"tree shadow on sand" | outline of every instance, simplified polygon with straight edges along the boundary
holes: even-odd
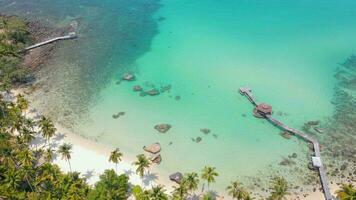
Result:
[[[131,169],[127,169],[129,170],[124,170],[124,174],[128,176],[129,177],[134,174],[134,171]]]
[[[147,173],[147,174],[143,176],[142,181],[145,186],[149,186],[152,182],[154,182],[158,180],[158,175],[155,173]]]
[[[82,174],[83,177],[88,180],[89,179],[94,176],[94,170],[87,170],[86,172]]]

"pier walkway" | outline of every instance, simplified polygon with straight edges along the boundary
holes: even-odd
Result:
[[[20,51],[21,52],[23,52],[31,50],[35,48],[37,48],[54,42],[62,40],[66,40],[73,39],[77,37],[77,34],[74,32],[70,32],[72,33],[67,34],[69,35],[57,37],[47,40],[43,42],[38,43],[25,48]]]
[[[337,200],[331,194],[328,184],[328,182],[324,168],[324,167],[321,161],[320,146],[318,141],[314,138],[298,130],[291,128],[274,118],[270,115],[269,114],[259,113],[260,114],[273,124],[278,127],[284,130],[296,135],[313,144],[314,154],[312,158],[313,167],[318,168],[321,183],[324,193],[325,199],[328,200]],[[241,95],[242,95],[246,96],[253,105],[256,106],[258,105],[256,100],[253,95],[251,89],[247,87],[242,87],[239,91]]]

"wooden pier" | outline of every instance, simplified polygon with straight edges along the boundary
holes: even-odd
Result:
[[[42,46],[58,41],[62,40],[66,40],[73,39],[77,37],[77,34],[74,32],[69,33],[68,35],[64,36],[56,37],[39,43],[32,45],[21,50],[20,52],[25,52]]]
[[[328,182],[324,168],[324,167],[321,160],[320,147],[319,142],[314,138],[300,131],[293,128],[291,128],[274,118],[270,114],[258,113],[260,114],[273,124],[278,127],[284,130],[296,135],[300,137],[308,142],[313,144],[314,154],[312,158],[312,162],[314,167],[318,169],[319,174],[321,183],[324,193],[325,199],[328,200],[337,200],[331,194],[328,184]],[[251,103],[255,106],[259,105],[258,104],[252,93],[251,89],[247,87],[242,87],[239,91],[242,95],[246,96]]]

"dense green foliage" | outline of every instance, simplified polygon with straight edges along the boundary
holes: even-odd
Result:
[[[276,177],[272,179],[271,184],[272,182],[272,186],[270,189],[272,190],[271,195],[268,199],[269,200],[281,200],[286,199],[285,196],[289,195],[288,189],[289,189],[287,181],[282,177]]]
[[[128,177],[125,175],[117,175],[114,170],[106,170],[100,177],[100,181],[95,184],[95,188],[89,193],[89,199],[94,200],[105,200],[110,199],[117,200],[126,199],[128,196],[129,185],[128,182]]]
[[[126,199],[128,195],[128,177],[125,175],[118,176],[113,170],[107,170],[104,174],[100,176],[100,181],[92,188],[87,184],[85,179],[81,177],[78,172],[67,173],[63,173],[57,165],[50,163],[53,157],[53,150],[45,144],[34,148],[30,148],[30,144],[36,136],[45,136],[49,141],[54,135],[54,124],[48,119],[44,117],[37,122],[25,117],[24,112],[29,103],[19,94],[15,103],[4,101],[0,95],[0,199],[63,199]],[[70,158],[70,150],[71,146],[68,144],[64,144],[59,147],[58,152],[65,159],[69,162]],[[42,134],[48,130],[51,134]]]
[[[354,185],[350,184],[343,184],[339,190],[337,192],[336,190],[337,197],[341,200],[356,200],[356,189]]]
[[[21,61],[21,57],[18,52],[20,50],[29,42],[29,32],[28,34],[26,23],[18,17],[10,17],[0,16],[0,90],[9,90],[13,84],[18,83],[24,82],[26,78],[27,74],[26,70],[20,66]]]

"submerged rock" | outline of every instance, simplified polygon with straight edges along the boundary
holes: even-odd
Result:
[[[166,85],[161,87],[161,91],[162,93],[166,92],[170,92],[172,86],[170,85]]]
[[[143,97],[147,96],[147,93],[143,91],[142,92],[141,91],[139,95],[142,97]]]
[[[181,97],[182,96],[179,95],[175,96],[175,100],[177,100],[177,101],[181,99]]]
[[[292,153],[294,154],[288,156],[289,159],[296,158],[297,158],[297,154],[296,153]]]
[[[154,127],[158,132],[162,133],[166,133],[172,126],[169,124],[157,124],[159,125],[155,125]]]
[[[119,112],[117,113],[112,115],[113,118],[116,119],[120,117],[125,115],[125,112]]]
[[[283,158],[283,159],[279,164],[284,166],[288,166],[293,165],[296,163],[294,161],[287,158]]]
[[[143,90],[141,86],[140,85],[136,85],[133,87],[133,91],[138,92]]]
[[[180,184],[183,178],[183,174],[179,172],[177,172],[172,174],[169,176],[169,178],[170,180],[178,184]]]
[[[320,121],[318,120],[314,120],[306,122],[306,125],[312,126],[316,126],[320,124]]]
[[[134,81],[135,79],[135,75],[130,73],[127,73],[123,75],[122,79],[126,81]]]
[[[160,92],[156,89],[153,89],[146,91],[147,94],[151,96],[155,96],[160,94]]]
[[[286,131],[282,133],[281,132],[281,136],[287,139],[290,139],[291,138],[291,134],[287,131]]]
[[[197,137],[195,140],[196,143],[198,143],[202,141],[202,138],[201,137]]]
[[[201,132],[205,134],[209,134],[211,131],[211,130],[207,128],[204,128],[200,129]]]
[[[144,146],[143,149],[147,152],[154,154],[156,154],[160,152],[161,151],[161,147],[159,143],[154,143],[148,146]]]
[[[323,130],[321,128],[315,127],[314,126],[314,130],[319,133],[323,133]]]

